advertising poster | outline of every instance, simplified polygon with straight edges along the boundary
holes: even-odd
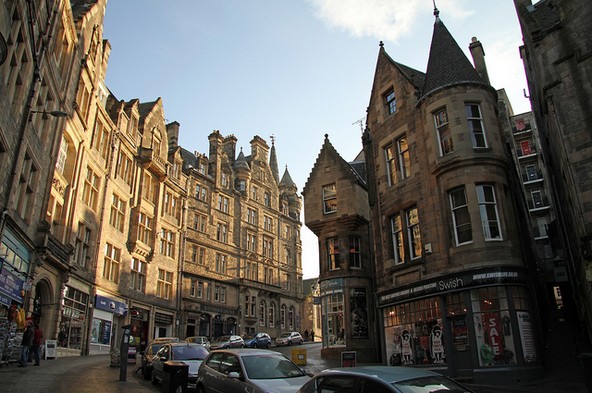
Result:
[[[518,311],[517,316],[519,331],[522,345],[522,349],[524,356],[524,361],[527,363],[532,363],[537,361],[537,357],[536,346],[530,313],[525,311]]]
[[[352,288],[350,294],[350,306],[351,310],[350,315],[351,315],[352,337],[354,339],[365,338],[369,338],[368,323],[367,297],[365,288]]]

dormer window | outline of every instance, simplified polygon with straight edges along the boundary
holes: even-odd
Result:
[[[386,111],[388,115],[395,113],[396,109],[396,99],[394,89],[391,88],[384,96],[384,100]]]
[[[323,186],[323,208],[324,214],[332,213],[337,211],[337,206],[336,187],[334,183],[329,185]]]

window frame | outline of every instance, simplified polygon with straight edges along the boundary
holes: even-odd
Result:
[[[323,210],[323,214],[331,214],[336,213],[338,208],[337,201],[337,196],[336,183],[332,183],[327,185],[322,186]]]
[[[465,187],[464,186],[453,189],[449,191],[449,197],[452,220],[454,231],[455,242],[456,246],[472,243],[473,239],[471,219]],[[465,232],[461,230],[462,228],[468,226],[470,237],[470,239],[461,241],[461,233]],[[467,223],[459,223],[458,216],[464,211],[469,219]],[[458,192],[462,192],[462,199],[464,199],[464,204],[456,204],[460,200],[453,195]]]

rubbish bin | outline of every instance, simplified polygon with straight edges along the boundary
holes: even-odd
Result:
[[[188,382],[188,375],[189,365],[182,362],[172,361],[166,361],[163,365],[164,376],[162,383],[162,393],[183,393],[187,392]]]

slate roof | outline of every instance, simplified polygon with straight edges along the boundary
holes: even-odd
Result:
[[[459,84],[480,84],[489,86],[480,76],[445,26],[436,13],[436,17],[430,50],[424,85],[423,85],[421,97],[423,98],[440,89]]]

